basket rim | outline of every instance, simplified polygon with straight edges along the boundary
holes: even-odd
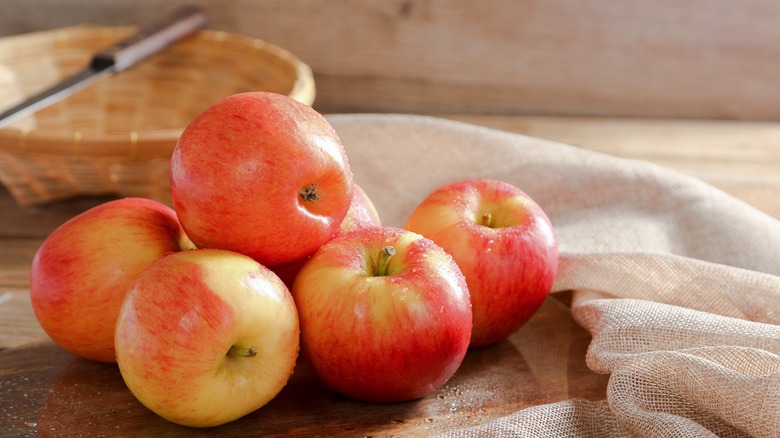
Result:
[[[185,127],[166,129],[157,129],[103,133],[89,133],[88,137],[73,130],[59,129],[44,129],[15,126],[12,124],[0,130],[0,151],[37,155],[71,156],[66,150],[61,153],[37,153],[28,150],[23,146],[29,141],[44,142],[68,142],[75,134],[81,141],[90,143],[130,141],[131,137],[141,138],[145,141],[161,141],[178,139]],[[197,33],[197,37],[220,42],[230,42],[263,50],[293,67],[294,73],[294,80],[288,96],[308,105],[313,103],[316,91],[311,67],[290,51],[279,46],[261,39],[219,30],[203,29]],[[137,26],[103,26],[86,23],[77,25],[34,32],[0,38],[0,43],[9,42],[14,45],[19,44],[19,40],[28,37],[51,36],[58,39],[65,38],[68,33],[85,31],[98,33],[113,32],[127,32],[137,29]]]

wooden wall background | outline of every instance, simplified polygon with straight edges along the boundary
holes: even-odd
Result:
[[[780,2],[776,0],[484,0],[196,0],[207,8],[213,28],[261,38],[289,49],[313,67],[319,93],[314,107],[323,112],[380,112],[622,116],[723,119],[780,120]],[[0,35],[7,35],[88,22],[109,25],[139,24],[152,20],[183,0],[0,0]]]

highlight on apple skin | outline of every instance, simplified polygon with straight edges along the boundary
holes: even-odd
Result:
[[[433,240],[453,257],[465,276],[471,296],[473,311],[473,330],[471,346],[476,347],[491,345],[507,338],[529,320],[548,296],[557,273],[559,257],[557,236],[550,220],[541,207],[521,189],[503,181],[487,179],[468,179],[447,184],[435,190],[418,205],[407,220],[404,228],[421,234]]]
[[[269,92],[247,92],[229,96],[215,103],[195,118],[184,130],[171,156],[171,194],[174,208],[184,229],[198,248],[226,249],[248,255],[268,267],[290,263],[309,255],[335,235],[350,206],[353,178],[345,151],[336,132],[326,119],[312,108],[288,96]]]
[[[460,366],[468,348],[472,323],[471,306],[465,279],[452,258],[430,240],[418,234],[392,227],[377,227],[363,229],[335,238],[318,250],[299,272],[292,290],[300,316],[302,354],[322,381],[335,391],[352,398],[375,402],[396,402],[416,399],[431,393],[448,381]]]
[[[169,421],[192,427],[217,426],[237,419],[263,406],[277,395],[287,383],[294,370],[299,350],[299,325],[296,307],[288,290],[275,274],[249,257],[226,250],[198,249],[169,255],[151,264],[133,286],[122,306],[115,336],[117,361],[122,377],[130,390],[142,404]]]
[[[123,198],[98,205],[72,218],[55,229],[44,241],[35,254],[31,267],[30,296],[35,315],[42,328],[56,344],[75,355],[92,360],[111,363],[116,361],[114,347],[114,330],[120,307],[132,284],[148,265],[168,253],[193,248],[192,244],[184,233],[173,210],[160,202],[142,198]]]

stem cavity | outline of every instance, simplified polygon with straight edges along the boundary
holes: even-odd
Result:
[[[317,188],[316,184],[312,183],[302,188],[299,192],[299,196],[301,201],[308,202],[316,202],[318,199]]]
[[[380,251],[378,259],[377,268],[377,276],[386,276],[388,263],[390,259],[396,252],[395,248],[389,245],[384,247],[382,251]]]
[[[481,225],[492,228],[492,215],[489,213],[483,213],[481,217]]]
[[[227,353],[228,356],[250,357],[254,357],[257,353],[257,346],[252,346],[249,348],[242,348],[234,346],[231,346]]]

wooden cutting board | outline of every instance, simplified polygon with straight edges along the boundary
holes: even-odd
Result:
[[[355,401],[336,394],[322,384],[303,360],[299,362],[293,376],[281,393],[266,406],[234,422],[207,430],[186,428],[166,421],[142,406],[126,388],[116,365],[97,363],[77,358],[50,342],[41,343],[0,352],[0,433],[3,437],[106,436],[263,436],[267,435],[336,437],[343,436],[428,436],[453,429],[480,424],[526,407],[574,398],[604,399],[607,377],[593,373],[585,366],[585,353],[591,336],[572,320],[563,294],[548,299],[532,320],[506,341],[491,347],[470,351],[455,376],[443,387],[423,399],[404,403],[378,404]]]

